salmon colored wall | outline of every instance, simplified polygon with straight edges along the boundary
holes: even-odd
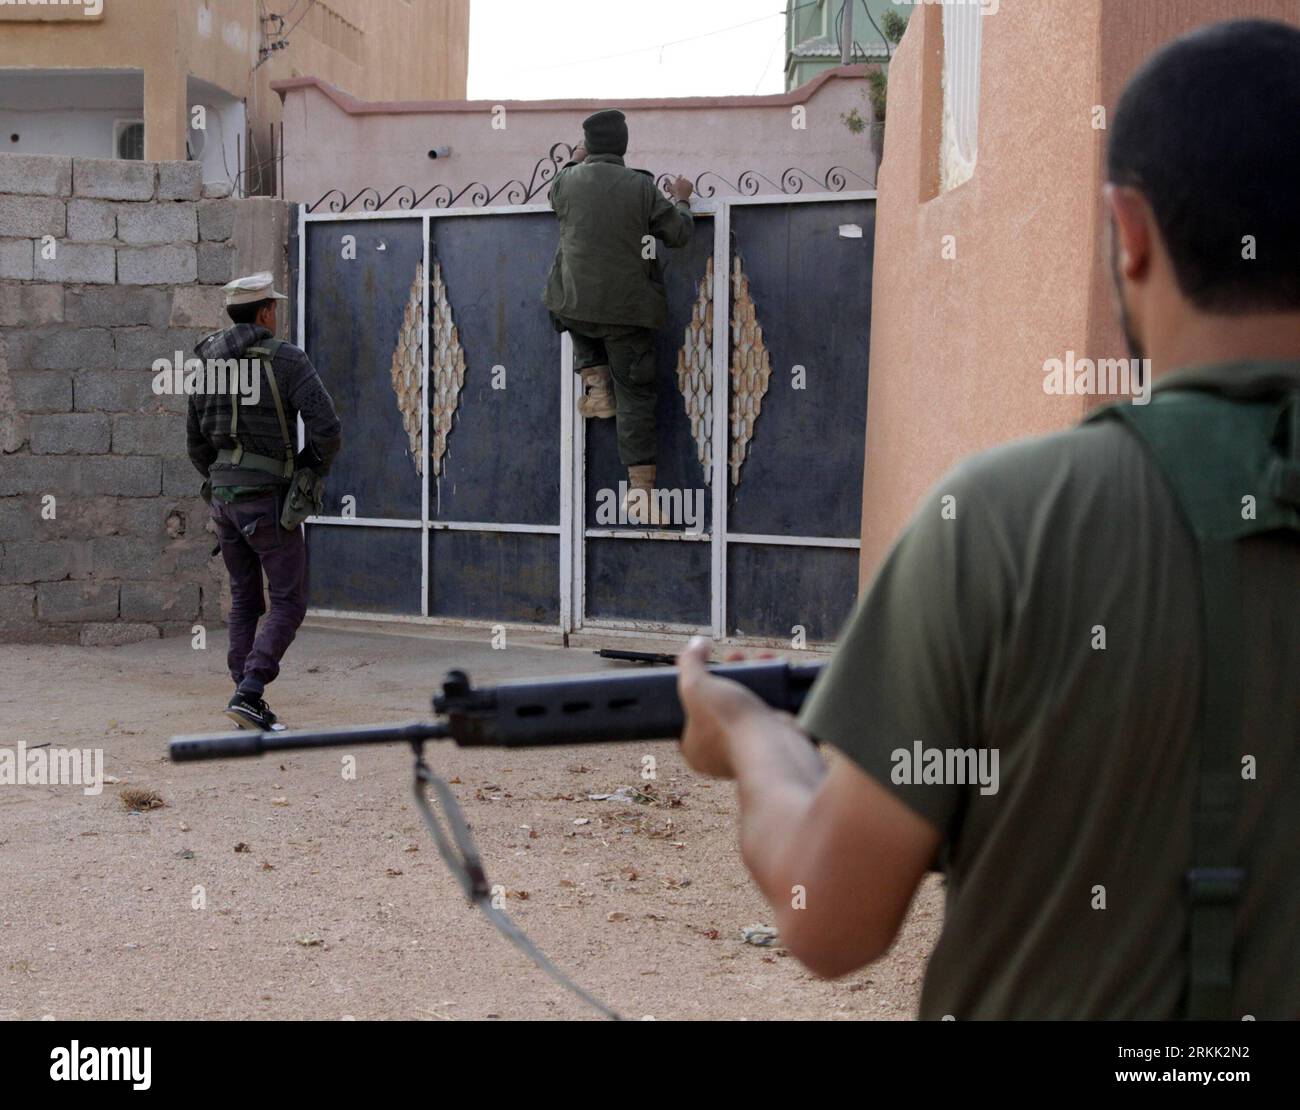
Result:
[[[1097,173],[1099,141],[1090,121],[1097,77],[1095,51],[1100,0],[1037,0],[1032,4],[1002,4],[996,15],[984,16],[977,165],[971,181],[926,200],[937,189],[942,51],[941,9],[930,6],[913,18],[890,66],[885,152],[879,173],[861,566],[864,587],[924,492],[962,456],[1006,439],[1065,426],[1081,415],[1077,398],[1047,396],[1042,389],[1041,363],[1071,347],[1081,351],[1087,336],[1087,294],[1096,208],[1088,202]],[[943,259],[944,236],[955,236],[956,259]]]
[[[326,83],[308,78],[275,82],[274,88],[284,99],[284,196],[311,205],[332,189],[353,197],[368,186],[385,195],[406,184],[422,192],[440,183],[455,193],[478,181],[496,190],[512,179],[528,183],[536,165],[556,142],[578,142],[583,118],[602,107],[618,106],[627,112],[630,136],[628,164],[660,173],[680,173],[693,179],[712,171],[700,184],[729,196],[744,170],[759,172],[778,185],[757,181],[760,193],[776,193],[784,171],[795,166],[822,181],[834,166],[846,170],[843,187],[848,190],[869,190],[875,182],[876,154],[869,125],[854,132],[851,121],[872,119],[865,65],[830,69],[796,91],[768,96],[698,97],[608,101],[596,100],[369,102],[343,94]],[[450,158],[429,159],[430,148],[450,146]],[[802,178],[805,192],[821,191],[809,178]],[[532,201],[545,203],[545,188]]]
[[[1300,22],[1298,0],[1038,0],[1004,3],[984,18],[978,159],[972,180],[934,198],[941,103],[942,24],[937,6],[914,17],[890,67],[886,145],[880,169],[860,582],[865,589],[921,497],[958,459],[1001,442],[1068,427],[1085,415],[1085,398],[1044,394],[1042,364],[1072,349],[1080,358],[1126,357],[1111,290],[1101,194],[1106,132],[1093,128],[1093,107],[1103,105],[1108,119],[1131,72],[1161,43],[1199,24],[1230,18],[1266,17]],[[944,235],[956,236],[957,259],[946,262],[939,253]]]

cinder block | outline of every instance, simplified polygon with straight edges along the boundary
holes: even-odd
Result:
[[[108,452],[112,433],[109,419],[106,415],[94,413],[65,413],[67,414],[33,415],[29,423],[32,454],[103,454]]]
[[[35,585],[0,586],[0,635],[10,635],[31,630],[37,626],[35,605],[36,589]]]
[[[70,539],[46,539],[33,541],[6,542],[0,552],[0,583],[29,583],[58,581],[69,578],[83,578],[89,576],[91,564],[90,541]]]
[[[37,615],[40,620],[55,622],[110,621],[117,619],[119,603],[119,584],[111,583],[70,580],[66,581],[42,583],[36,587]]]
[[[0,236],[38,238],[49,235],[61,238],[66,234],[66,201],[56,197],[9,195],[0,195]]]
[[[0,459],[21,451],[28,447],[29,435],[28,427],[30,416],[22,411],[14,411],[6,405],[6,410],[0,410]]]
[[[202,198],[207,199],[222,199],[230,197],[233,191],[233,187],[230,182],[214,181],[204,183],[202,187]]]
[[[76,196],[115,200],[150,200],[154,195],[157,176],[156,164],[151,162],[129,160],[74,158],[73,163],[73,191]]]
[[[152,373],[152,364],[159,359],[174,360],[179,350],[184,358],[194,357],[193,348],[206,332],[202,329],[171,328],[167,329],[121,329],[114,333],[116,366],[120,369],[149,369]]]
[[[54,456],[17,455],[5,458],[0,470],[0,496],[9,496],[22,494],[53,495],[57,498],[68,497],[74,494],[78,480],[80,460],[67,457]]]
[[[112,284],[116,279],[115,248],[109,244],[82,244],[67,242],[61,242],[56,245],[53,257],[47,258],[39,244],[34,245],[33,277],[40,281],[94,284]]]
[[[157,564],[162,556],[158,542],[137,537],[110,536],[91,539],[91,563],[94,576],[99,580],[112,579],[144,579],[154,577]]]
[[[205,533],[169,543],[159,567],[170,574],[189,579],[205,571],[213,559],[212,552],[216,540]]]
[[[119,415],[114,417],[112,423],[112,450],[120,455],[161,455],[184,456],[186,451],[186,422],[174,414],[168,413],[139,415]]]
[[[52,522],[43,522],[47,534],[59,538],[92,539],[110,536],[133,536],[149,540],[160,550],[169,538],[165,526],[165,516],[174,507],[169,500],[161,498],[87,497],[70,499],[60,505],[59,520]]]
[[[10,240],[0,240],[0,279],[23,281],[33,279],[34,242],[29,239],[12,239]]]
[[[229,325],[230,321],[225,311],[223,291],[221,287],[196,285],[176,288],[173,293],[170,322],[173,326],[215,330]]]
[[[200,203],[198,207],[198,217],[200,237],[206,241],[228,241],[233,234],[235,217],[235,202],[228,200],[208,200]]]
[[[183,421],[188,408],[188,397],[182,393],[178,394],[164,392],[156,397],[157,406],[159,410],[181,417]]]
[[[237,205],[233,238],[236,248],[233,276],[264,271],[272,272],[276,288],[282,292],[286,291],[288,267],[286,248],[290,233],[290,205],[283,201],[268,197],[251,197],[240,200]]]
[[[58,413],[71,412],[73,404],[72,375],[66,371],[40,370],[36,371],[11,371],[10,378],[13,399],[18,411],[24,413]]]
[[[74,241],[101,241],[115,239],[117,230],[117,213],[116,206],[113,202],[78,199],[73,199],[68,203],[67,218],[67,237]]]
[[[0,155],[0,192],[35,194],[66,197],[71,194],[72,176],[72,159],[68,157],[41,155],[8,153]]]
[[[64,322],[64,287],[57,284],[27,285],[11,285],[0,286],[0,327],[36,327]]]
[[[166,327],[171,299],[165,290],[129,287],[125,288],[114,287],[101,289],[69,290],[66,295],[65,310],[68,323],[79,326],[120,327],[142,325],[156,328]]]
[[[196,241],[198,237],[198,224],[195,204],[190,203],[158,203],[119,206],[117,213],[117,234],[119,239],[128,244],[139,245],[165,244]]]
[[[132,582],[123,584],[120,597],[120,610],[122,619],[144,621],[189,621],[198,615],[200,601],[199,588],[195,583]]]
[[[14,538],[77,539],[89,540],[106,536],[129,535],[152,540],[161,550],[168,537],[164,524],[166,513],[175,508],[172,501],[158,497],[140,498],[93,496],[94,497],[70,496],[59,500],[56,520],[40,519],[40,500],[33,498],[0,499],[0,507],[8,500],[20,505],[26,503],[35,522],[31,534]]]
[[[112,332],[101,328],[47,328],[15,330],[8,335],[8,360],[11,368],[39,370],[46,369],[60,370],[109,365],[113,363],[115,356]]]
[[[41,530],[52,522],[42,520],[40,512],[40,501],[36,498],[11,496],[0,498],[0,543],[29,540],[37,537]]]
[[[145,371],[90,370],[77,373],[72,380],[73,409],[80,412],[142,412],[158,408],[159,399],[152,391],[152,375]]]
[[[202,177],[203,171],[202,163],[197,161],[171,161],[158,163],[158,196],[160,200],[175,201],[197,201],[201,197],[203,185]]]
[[[117,249],[118,280],[123,284],[149,285],[158,284],[187,284],[196,280],[198,276],[195,247],[186,243],[143,247],[121,247]]]
[[[162,459],[162,491],[165,496],[198,499],[203,478],[188,457],[171,456]],[[191,516],[191,527],[195,521]],[[200,505],[206,512],[206,506]]]
[[[159,629],[150,624],[118,622],[108,623],[91,622],[86,624],[80,629],[78,643],[84,647],[113,647],[158,638],[160,634]]]
[[[233,279],[235,249],[232,245],[225,243],[213,243],[203,242],[198,245],[198,257],[197,280],[205,284],[225,284]]]
[[[101,456],[77,460],[75,492],[82,495],[101,495],[125,497],[148,497],[158,495],[161,489],[161,461],[157,456],[139,457]],[[13,492],[39,492],[35,490],[21,489]]]

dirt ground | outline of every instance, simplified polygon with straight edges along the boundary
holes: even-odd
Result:
[[[0,1018],[448,1019],[589,1017],[592,1013],[517,954],[464,900],[420,825],[409,796],[410,754],[400,745],[173,766],[164,756],[170,735],[225,730],[224,632],[216,632],[202,652],[179,637],[116,648],[0,645],[0,742],[104,749],[105,773],[121,780],[88,797],[78,786],[0,785]],[[740,929],[770,918],[738,855],[734,788],[689,773],[671,743],[571,747],[517,752],[429,747],[433,767],[450,780],[478,839],[490,881],[506,886],[509,912],[560,967],[627,1016],[665,1019],[904,1018],[914,1017],[924,965],[942,922],[941,891],[928,879],[890,956],[864,972],[834,983],[817,980],[782,950],[742,943]],[[514,636],[506,650],[492,650],[487,631],[316,623],[303,628],[268,699],[287,724],[302,728],[399,721],[429,714],[429,698],[447,667],[462,666],[479,683],[609,668],[590,651]],[[587,799],[637,784],[644,754],[658,758],[657,804]],[[129,786],[155,789],[166,805],[130,813],[119,795]],[[356,757],[356,778],[344,778],[342,755]]]

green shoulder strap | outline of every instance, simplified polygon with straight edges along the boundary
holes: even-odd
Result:
[[[274,355],[283,344],[282,340],[272,338],[257,346],[246,348],[245,355],[258,358],[269,385],[279,424],[282,438],[284,465],[283,476],[290,479],[293,475],[295,451],[289,433],[285,413],[272,367]],[[236,443],[230,458],[233,465],[238,465],[244,453],[243,446],[237,436],[239,401],[232,402],[232,414],[230,434]]]
[[[1093,413],[1088,419],[1121,419],[1143,442],[1168,483],[1198,546],[1204,638],[1204,673],[1197,739],[1199,766],[1193,830],[1193,857],[1183,885],[1188,909],[1188,985],[1185,1016],[1194,1020],[1230,1018],[1236,909],[1247,878],[1237,851],[1240,803],[1242,652],[1238,542],[1246,537],[1279,530],[1300,531],[1300,390],[1244,401],[1197,389],[1173,389],[1155,393],[1149,405],[1118,404]]]

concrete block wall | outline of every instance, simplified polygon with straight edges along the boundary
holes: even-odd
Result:
[[[0,640],[116,644],[219,622],[228,600],[206,506],[197,495],[201,479],[185,455],[185,397],[154,394],[152,363],[180,351],[188,358],[199,337],[226,324],[220,286],[241,273],[270,268],[284,289],[289,206],[269,198],[236,199],[204,192],[198,162],[159,163],[0,154]]]

